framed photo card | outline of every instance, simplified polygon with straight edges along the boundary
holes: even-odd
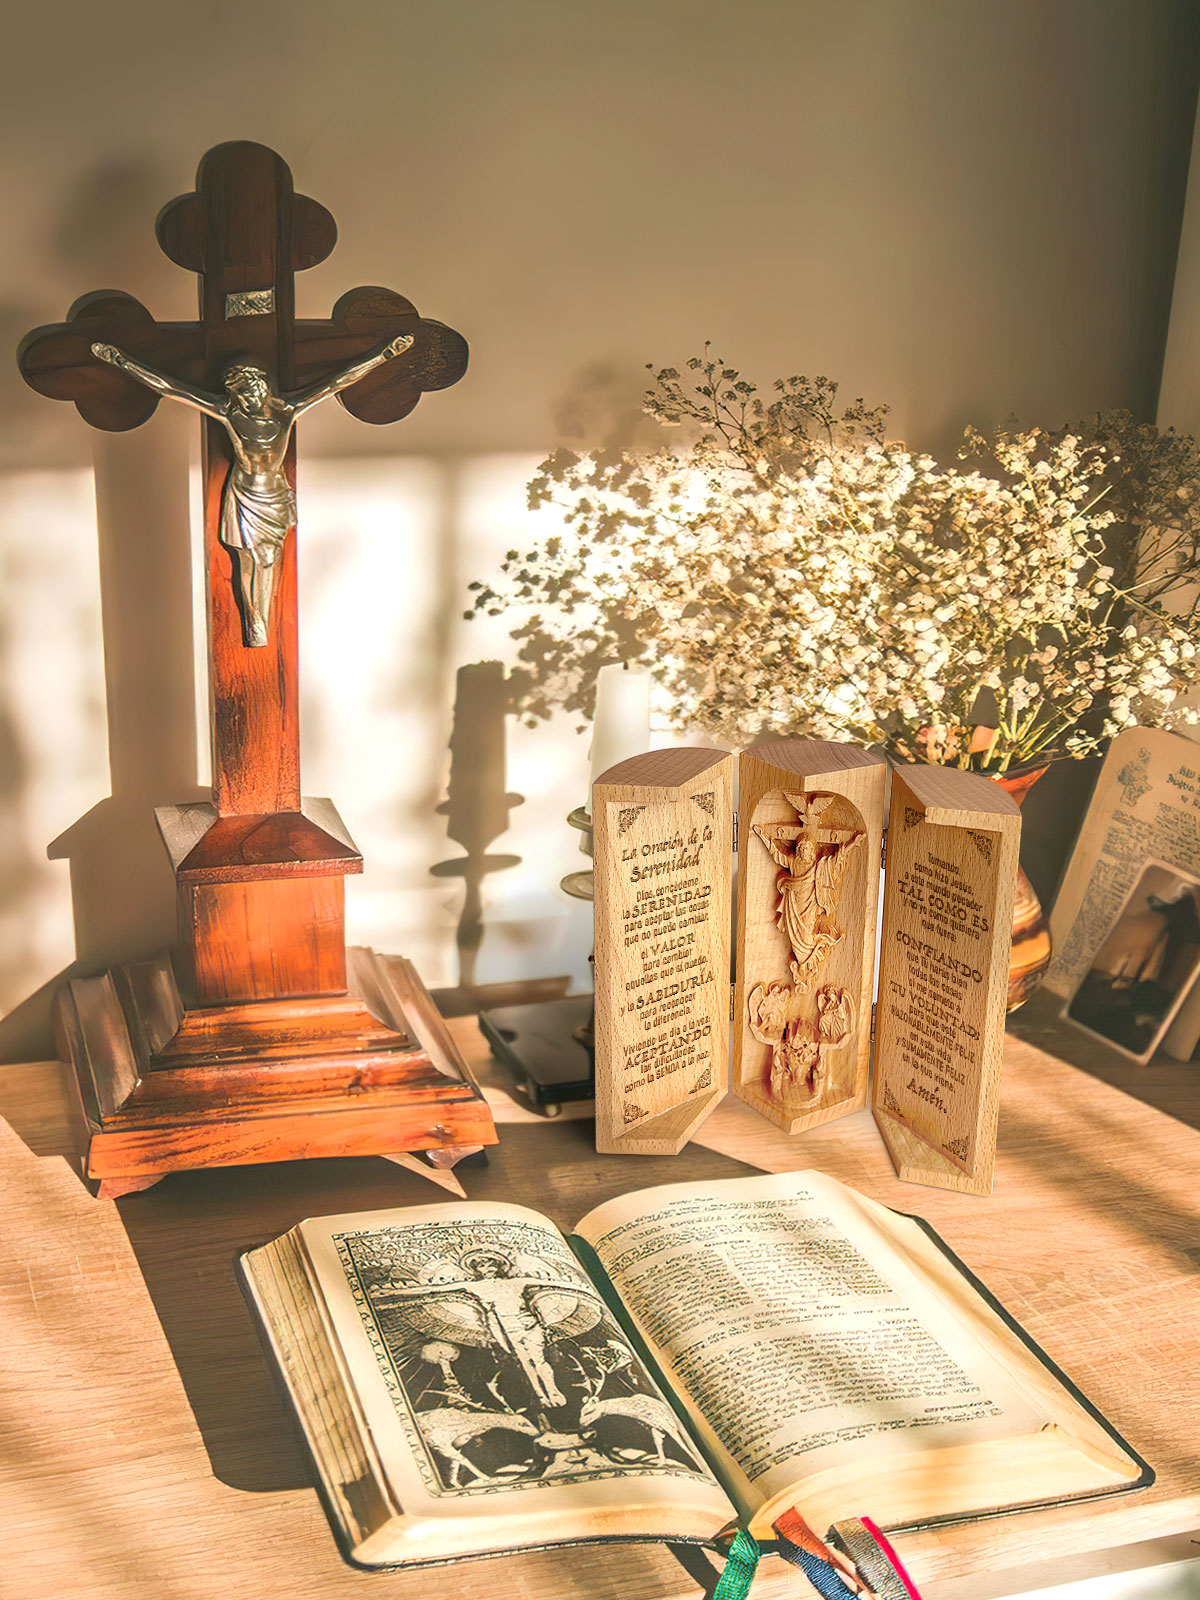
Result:
[[[1150,1061],[1200,977],[1200,877],[1152,858],[1145,862],[1067,1004],[1064,1017],[1125,1055],[1142,1063]]]

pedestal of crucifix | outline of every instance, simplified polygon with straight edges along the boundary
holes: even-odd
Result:
[[[132,296],[104,291],[78,300],[65,323],[32,332],[18,357],[25,380],[44,395],[73,401],[91,426],[119,432],[145,422],[163,397],[201,412],[212,717],[213,802],[161,808],[155,813],[178,883],[179,939],[177,954],[71,981],[57,998],[59,1054],[74,1067],[84,1175],[107,1197],[147,1187],[172,1170],[317,1156],[427,1152],[435,1166],[497,1138],[486,1104],[410,963],[344,945],[344,878],[362,870],[362,859],[330,801],[300,798],[298,719],[294,422],[306,409],[334,395],[359,420],[384,424],[409,414],[424,392],[451,386],[467,367],[466,341],[388,289],[359,288],[341,297],[328,321],[295,320],[293,274],[326,258],[337,232],[326,208],[294,191],[287,165],[263,146],[236,142],[211,150],[199,167],[196,191],[167,205],[156,223],[159,244],[172,261],[200,275],[200,321],[161,324]]]

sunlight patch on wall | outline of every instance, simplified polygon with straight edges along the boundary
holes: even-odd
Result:
[[[11,1008],[73,959],[75,950],[67,863],[47,861],[47,845],[108,792],[108,762],[93,473],[83,470],[10,475],[0,483],[0,547],[4,552],[4,581],[0,588],[0,927],[0,1011]]]
[[[578,732],[578,716],[561,712],[532,729],[510,716],[507,733],[507,787],[525,799],[510,811],[510,830],[494,848],[520,855],[522,864],[485,880],[485,937],[480,976],[484,982],[519,976],[573,975],[576,988],[591,989],[592,907],[566,897],[558,887],[560,877],[591,865],[579,849],[580,835],[565,823],[568,812],[589,800],[588,732]],[[541,458],[535,454],[507,453],[472,457],[461,463],[459,487],[459,575],[454,610],[457,662],[499,660],[510,668],[516,663],[518,646],[508,635],[511,619],[482,617],[467,622],[462,614],[473,598],[466,584],[494,576],[508,548],[526,549],[554,532],[554,513],[528,510],[525,489]]]
[[[409,460],[313,461],[303,464],[300,488],[300,611],[303,774],[305,792],[333,797],[365,858],[364,877],[348,884],[349,939],[409,954],[431,986],[459,981],[455,936],[464,894],[461,879],[432,876],[431,867],[463,856],[437,809],[446,799],[457,668],[473,661],[515,659],[515,648],[499,618],[471,624],[462,619],[469,578],[491,571],[515,538],[532,538],[523,488],[537,458],[510,454],[464,461]],[[476,977],[483,982],[575,972],[586,982],[591,917],[556,890],[559,876],[584,864],[565,816],[587,794],[586,740],[575,735],[572,718],[528,731],[508,719],[506,789],[525,798],[507,814],[511,825],[487,844],[489,854],[518,854],[521,864],[487,875],[483,884],[485,934]]]
[[[448,865],[465,856],[438,807],[446,801],[458,668],[475,662],[516,660],[505,618],[464,621],[470,578],[489,576],[514,542],[525,548],[548,531],[546,515],[527,511],[524,488],[537,457],[513,454],[468,459],[404,458],[301,462],[299,548],[301,718],[304,792],[333,798],[366,860],[363,878],[348,880],[349,939],[411,956],[430,985],[455,984],[461,976],[456,941],[465,890]],[[0,917],[0,1006],[12,1008],[73,959],[75,952],[67,863],[46,861],[46,847],[110,792],[95,509],[91,471],[18,475],[0,484],[0,547],[5,551],[6,581],[0,596],[0,742],[5,763],[0,805],[5,841]],[[499,812],[499,829],[479,853],[519,857],[519,863],[485,873],[482,883],[483,935],[475,975],[479,983],[562,975],[590,987],[591,909],[561,894],[559,878],[587,865],[565,815],[587,799],[587,735],[576,732],[576,717],[561,715],[531,730],[506,718],[504,792],[523,798]],[[193,471],[193,609],[200,780],[209,776],[206,634],[198,471]]]
[[[304,792],[332,797],[366,859],[367,879],[348,882],[349,938],[386,949],[395,948],[398,929],[425,921],[430,882],[425,873],[436,843],[436,794],[446,667],[439,591],[439,547],[446,542],[444,470],[429,461],[385,461],[303,463],[300,490],[299,558],[302,763]]]

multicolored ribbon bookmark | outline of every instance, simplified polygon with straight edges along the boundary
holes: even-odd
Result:
[[[864,1517],[838,1522],[830,1531],[830,1537],[845,1553],[854,1564],[860,1578],[878,1600],[921,1600],[918,1590],[904,1568],[889,1541],[871,1519]]]
[[[777,1519],[773,1526],[778,1539],[777,1549],[782,1558],[803,1571],[814,1589],[826,1600],[856,1600],[862,1591],[854,1573],[812,1530],[793,1507]]]
[[[739,1529],[732,1539],[727,1552],[725,1566],[712,1594],[712,1600],[743,1600],[749,1592],[760,1558],[760,1551],[757,1543],[745,1529]]]
[[[811,1530],[794,1508],[775,1520],[776,1549],[783,1559],[802,1570],[822,1600],[921,1600],[920,1594],[882,1531],[868,1518],[846,1519],[830,1529],[830,1539],[847,1555],[853,1568]],[[762,1554],[757,1543],[745,1529],[738,1529],[728,1544],[725,1566],[710,1600],[746,1600]]]

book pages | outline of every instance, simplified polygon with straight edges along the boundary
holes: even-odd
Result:
[[[630,1506],[663,1507],[663,1530],[679,1526],[665,1508],[698,1509],[712,1531],[728,1519],[730,1507],[684,1428],[552,1223],[522,1208],[454,1204],[322,1219],[301,1224],[299,1234],[353,1392],[359,1398],[387,1483],[409,1518],[432,1528],[441,1519],[469,1516],[478,1532],[481,1520],[528,1517],[530,1541],[562,1512],[577,1521]]]
[[[703,1185],[675,1185],[606,1203],[581,1221],[577,1233],[591,1245],[655,1358],[697,1414],[699,1429],[745,1516],[833,1464],[881,1461],[1038,1431],[1045,1420],[1023,1397],[997,1360],[981,1348],[879,1234],[862,1226],[832,1180],[806,1173],[724,1183],[717,1193]]]

